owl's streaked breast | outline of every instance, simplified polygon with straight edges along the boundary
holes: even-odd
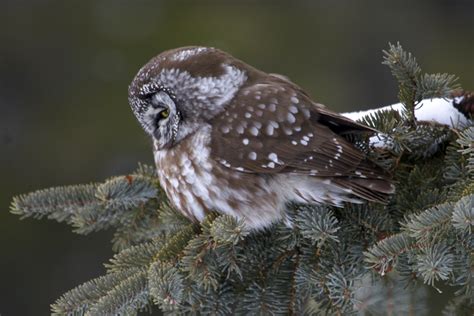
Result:
[[[237,172],[222,165],[211,158],[210,148],[211,126],[204,126],[172,148],[164,150],[155,150],[154,157],[160,182],[170,201],[176,209],[182,211],[184,215],[193,220],[201,221],[209,211],[215,210],[244,219],[250,226],[257,227],[263,226],[281,217],[281,213],[284,202],[273,189],[272,180],[259,175]]]

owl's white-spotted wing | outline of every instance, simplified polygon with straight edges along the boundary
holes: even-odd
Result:
[[[393,187],[386,181],[387,175],[382,170],[366,159],[365,155],[339,134],[350,132],[373,130],[332,112],[319,105],[315,104],[302,92],[290,83],[275,81],[264,84],[256,84],[242,89],[223,113],[213,120],[211,142],[213,158],[226,167],[242,172],[253,173],[265,173],[269,174],[287,172],[311,175],[321,177],[330,177],[345,183],[349,177],[354,185],[359,181],[363,187],[368,186],[367,180],[371,179],[383,187],[378,191],[391,191]]]

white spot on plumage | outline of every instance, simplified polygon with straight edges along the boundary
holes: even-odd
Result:
[[[271,102],[268,106],[268,110],[271,112],[275,112],[276,110],[276,104],[272,103]]]
[[[229,164],[226,160],[220,159],[219,162],[223,165],[227,167],[231,167],[230,162]]]
[[[307,142],[311,139],[307,136],[303,136],[303,140],[307,141]]]
[[[278,155],[275,153],[270,153],[268,156],[268,158],[274,162],[278,163]]]
[[[266,105],[261,103],[261,104],[256,105],[258,106],[258,108],[262,109],[262,110],[266,108]]]
[[[295,123],[296,122],[296,118],[295,117],[292,113],[288,113],[287,116],[287,121],[291,124]]]
[[[254,136],[258,136],[259,132],[259,130],[255,127],[251,127],[249,131],[251,135],[252,134]]]
[[[294,140],[293,140],[290,142],[294,145],[295,145],[299,144]]]
[[[289,107],[289,111],[294,114],[297,114],[298,112],[298,108],[296,106],[292,105]]]
[[[268,124],[266,128],[266,131],[267,135],[272,136],[274,132],[274,130],[273,125],[269,124]]]
[[[308,142],[302,139],[301,141],[300,139],[300,143],[305,146],[309,145],[308,144]]]
[[[271,120],[267,122],[269,123],[268,124],[272,125],[275,129],[279,128],[279,123]]]
[[[301,109],[301,110],[303,114],[306,119],[309,119],[311,115],[309,110],[305,108]]]
[[[248,145],[249,143],[249,139],[248,138],[244,138],[242,141],[242,142],[244,145]]]
[[[207,50],[207,48],[203,47],[197,47],[199,48],[194,48],[183,50],[182,50],[171,56],[171,60],[176,61],[183,61],[191,57],[199,54]]]
[[[292,96],[291,98],[291,102],[292,102],[296,104],[300,103],[299,102],[299,100],[296,96]]]
[[[366,176],[359,171],[355,171],[355,174],[361,178],[367,178],[367,176]]]
[[[251,160],[256,160],[257,156],[256,152],[250,152],[248,156]]]
[[[252,117],[251,113],[247,112],[245,114],[245,118],[251,118]]]
[[[229,133],[230,129],[230,127],[226,125],[225,125],[221,127],[221,131],[225,134]]]

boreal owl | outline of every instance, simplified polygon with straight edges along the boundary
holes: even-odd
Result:
[[[366,154],[353,144],[348,136],[357,133],[374,133],[372,129],[333,112],[312,100],[305,91],[284,76],[263,72],[218,49],[205,47],[185,47],[162,52],[141,68],[129,87],[129,102],[136,117],[146,133],[153,137],[154,157],[160,182],[172,205],[191,220],[201,221],[209,211],[213,210],[243,219],[250,228],[261,228],[285,217],[286,202],[324,204],[342,207],[345,202],[360,203],[364,201],[385,202],[394,189],[388,174],[367,158]]]

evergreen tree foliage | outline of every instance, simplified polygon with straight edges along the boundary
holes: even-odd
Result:
[[[425,284],[437,288],[451,286],[456,289],[456,296],[442,312],[447,315],[468,313],[473,307],[472,277],[474,241],[474,126],[458,126],[454,128],[416,120],[414,113],[422,98],[449,97],[456,87],[454,76],[443,74],[423,74],[414,57],[397,44],[385,51],[384,64],[389,66],[399,85],[399,97],[404,106],[404,112],[381,111],[364,118],[362,122],[381,131],[380,137],[387,146],[372,148],[366,139],[359,139],[359,146],[384,168],[393,173],[397,190],[388,205],[370,204],[356,205],[348,204],[341,208],[318,205],[288,204],[288,220],[259,231],[250,231],[241,220],[213,212],[200,224],[192,223],[170,207],[151,167],[141,166],[132,174],[108,179],[101,183],[53,188],[18,196],[13,199],[11,211],[23,217],[47,218],[70,224],[78,234],[85,234],[104,229],[114,229],[113,248],[118,253],[105,265],[106,273],[67,292],[52,305],[52,313],[58,315],[128,315],[155,305],[166,314],[299,314],[401,314],[409,312],[419,315],[426,314],[426,288],[420,285]]]

